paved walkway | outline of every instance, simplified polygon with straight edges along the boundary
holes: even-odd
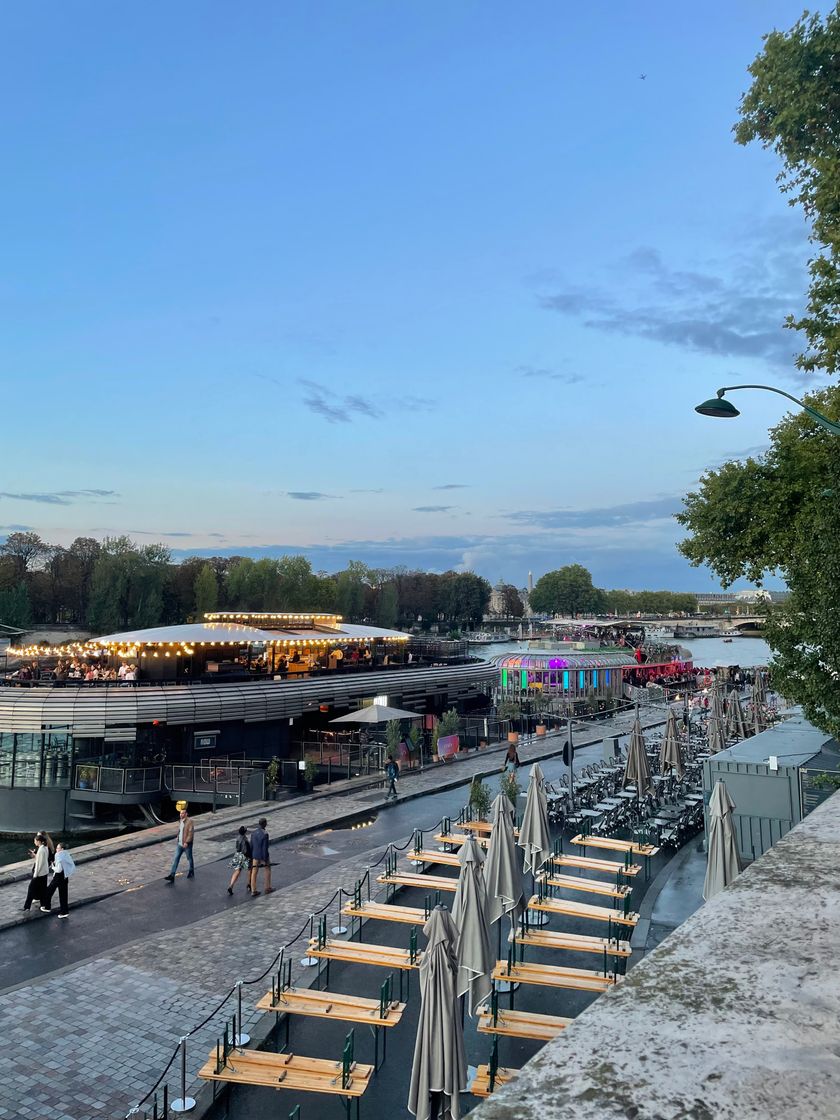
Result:
[[[347,892],[384,848],[342,859],[273,894],[196,921],[189,912],[189,896],[180,882],[170,889],[169,928],[130,942],[130,928],[121,947],[51,973],[46,959],[41,976],[0,994],[0,1031],[5,1042],[0,1059],[0,1117],[24,1120],[121,1120],[157,1081],[180,1037],[213,1012],[223,995],[239,977],[256,977],[270,966],[279,948],[305,929],[310,914],[328,904],[340,886]],[[199,866],[229,857],[235,824],[265,814],[274,840],[319,829],[338,818],[374,811],[384,803],[369,788],[336,796],[226,810],[198,823],[195,855]],[[167,871],[175,825],[139,837],[145,846],[127,847],[128,837],[96,845],[98,857],[82,863],[74,882],[76,900],[130,889],[159,878]],[[405,777],[400,783],[400,799],[419,797],[467,782],[476,774],[499,773],[499,753],[489,751]],[[232,1009],[230,1002],[189,1040],[188,1082],[208,1054]],[[520,755],[525,763],[561,753],[563,737],[557,735],[520,744]],[[0,922],[15,922],[23,885],[12,882],[0,888]],[[244,990],[245,1028],[256,1034],[261,1018],[249,1009],[268,984],[266,979]],[[596,725],[597,738],[628,731],[629,719]],[[72,937],[72,916],[66,924],[39,916],[30,921],[48,922]],[[107,923],[109,904],[106,898],[93,909]],[[648,714],[646,724],[663,721],[660,712]],[[418,805],[417,823],[428,823]],[[297,942],[292,957],[298,958],[302,942]],[[173,1065],[169,1088],[176,1087]]]

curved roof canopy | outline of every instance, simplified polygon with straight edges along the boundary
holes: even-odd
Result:
[[[636,660],[631,654],[621,651],[585,651],[579,652],[562,650],[552,651],[548,650],[520,655],[514,654],[503,656],[498,659],[499,668],[508,668],[536,670],[606,668],[604,669],[636,666]]]
[[[271,643],[276,636],[255,627],[236,624],[206,623],[187,624],[144,629],[101,636],[91,639],[91,644],[106,646],[181,644],[189,644],[213,642],[222,644]]]
[[[287,645],[317,645],[330,646],[344,642],[370,641],[379,639],[389,641],[407,641],[409,636],[403,633],[373,626],[345,624],[329,630],[303,628],[274,631],[236,623],[196,623],[152,628],[107,635],[91,639],[90,644],[106,647],[126,647],[174,645],[194,646],[203,644],[230,645],[256,644]]]

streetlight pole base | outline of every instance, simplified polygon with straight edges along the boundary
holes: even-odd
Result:
[[[185,1113],[191,1111],[196,1107],[196,1100],[188,1096],[183,1098],[178,1098],[170,1103],[170,1108],[173,1113]]]

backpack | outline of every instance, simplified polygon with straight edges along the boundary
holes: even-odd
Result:
[[[395,760],[390,759],[386,767],[386,774],[389,780],[396,780],[399,775],[399,767]]]

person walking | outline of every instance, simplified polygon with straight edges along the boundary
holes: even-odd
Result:
[[[508,746],[503,766],[503,772],[514,773],[521,764],[518,754],[516,744],[510,743]]]
[[[59,907],[58,918],[65,918],[69,917],[68,890],[68,881],[75,871],[76,867],[74,860],[63,844],[59,843],[56,847],[54,859],[54,874],[49,886],[47,897],[47,905],[51,908],[52,898],[57,889],[59,897]]]
[[[399,777],[399,766],[393,755],[389,755],[385,768],[385,773],[388,784],[386,792],[386,801],[391,799],[392,795],[395,802],[398,798],[396,784]]]
[[[181,856],[186,852],[189,869],[187,877],[190,878],[194,877],[193,845],[194,827],[193,822],[190,818],[186,809],[182,809],[179,814],[180,820],[176,851],[169,874],[164,878],[168,883],[173,884]]]
[[[273,889],[271,885],[271,867],[269,847],[270,843],[266,818],[260,818],[257,828],[251,832],[251,848],[252,858],[251,862],[250,885],[252,897],[258,897],[261,892],[257,889],[258,883],[258,876],[260,868],[264,868],[264,894],[272,893]]]
[[[23,911],[29,913],[33,901],[38,900],[41,912],[50,913],[48,893],[49,851],[46,841],[42,833],[37,833],[34,839],[34,849],[30,850],[30,856],[34,859],[32,874],[29,884]]]
[[[236,849],[230,865],[234,868],[227,891],[229,895],[233,895],[233,889],[243,870],[247,871],[246,882],[246,888],[249,893],[251,889],[250,880],[250,874],[252,855],[251,841],[248,837],[246,826],[240,826],[236,843]]]

